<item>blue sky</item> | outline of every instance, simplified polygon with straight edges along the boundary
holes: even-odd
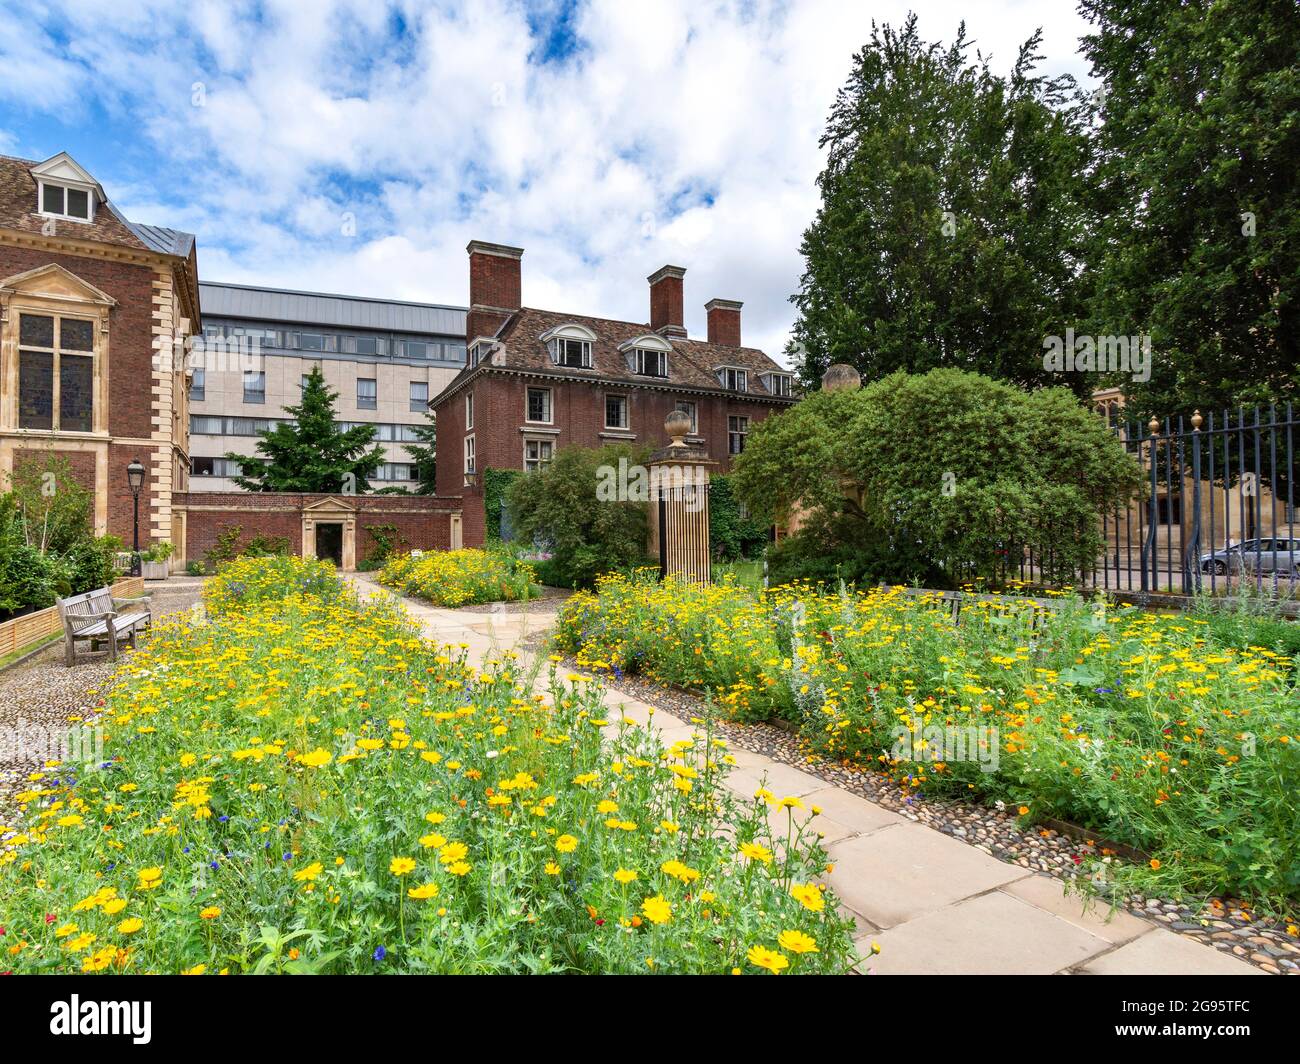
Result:
[[[898,22],[915,6],[924,36],[948,41],[963,17],[977,46],[1005,70],[1022,39],[1043,25],[1047,73],[1086,74],[1076,43],[1085,26],[1068,2],[923,2],[635,0],[477,0],[471,3],[363,0],[78,0],[37,2],[0,10],[0,152],[39,160],[65,149],[94,174],[129,218],[197,233],[202,278],[451,303],[468,299],[464,244],[476,237],[524,246],[524,300],[531,305],[644,321],[649,312],[645,276],[668,261],[686,267],[687,325],[702,335],[705,302],[714,297],[744,300],[744,340],[777,354],[788,335],[800,269],[799,238],[817,208],[818,136],[853,53],[869,38],[871,20]]]

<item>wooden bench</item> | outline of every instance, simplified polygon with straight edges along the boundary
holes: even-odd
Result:
[[[57,603],[65,634],[65,659],[68,666],[75,665],[75,644],[77,640],[90,641],[92,653],[102,644],[107,644],[109,660],[116,660],[118,643],[128,641],[134,648],[138,632],[148,629],[151,624],[151,613],[148,608],[129,602],[114,600],[108,588],[101,588],[64,599],[59,599]]]

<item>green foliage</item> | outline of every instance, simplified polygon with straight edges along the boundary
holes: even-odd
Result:
[[[215,572],[239,557],[276,557],[289,555],[290,547],[288,539],[283,536],[268,536],[260,533],[253,536],[241,546],[242,526],[237,524],[226,525],[219,533],[212,548],[205,552],[207,572]]]
[[[734,467],[735,488],[756,516],[783,517],[799,506],[809,529],[801,544],[849,548],[837,564],[861,565],[865,574],[895,582],[954,583],[979,576],[996,583],[1030,549],[1048,581],[1069,582],[1079,571],[1091,569],[1102,548],[1099,519],[1141,489],[1141,470],[1102,421],[1061,388],[1030,392],[971,373],[942,368],[916,377],[900,372],[858,390],[816,393],[795,407],[758,424]]]
[[[363,425],[344,431],[336,426],[334,404],[338,394],[327,387],[319,367],[314,365],[305,381],[299,405],[284,408],[293,419],[259,434],[258,457],[229,453],[225,456],[239,465],[242,474],[232,479],[245,490],[321,493],[346,491],[363,492],[369,489],[369,480],[384,460],[383,448],[373,445],[376,434],[375,426]]]
[[[646,556],[648,503],[642,501],[601,499],[597,493],[603,471],[619,470],[621,459],[629,467],[645,464],[647,449],[621,444],[594,449],[571,447],[559,449],[553,461],[537,471],[522,475],[509,486],[506,497],[520,540],[533,542],[551,554],[561,586],[587,586],[601,573],[643,564]]]
[[[380,568],[405,545],[406,541],[395,524],[388,523],[383,524],[367,525],[363,528],[370,536],[373,548],[358,564],[359,571],[372,571]]]
[[[1126,0],[1083,0],[1079,9],[1094,24],[1082,47],[1105,91],[1102,121],[1097,128],[1101,218],[1095,237],[1093,333],[1151,334],[1155,355],[1150,383],[1125,385],[1135,415],[1178,413],[1300,398],[1300,70],[1300,8],[1291,0],[1265,0],[1255,3],[1132,4]]]
[[[488,541],[500,540],[501,536],[502,511],[506,503],[506,497],[511,485],[524,474],[519,470],[509,470],[488,468],[482,472],[486,530]]]
[[[710,479],[709,509],[711,550],[714,558],[725,561],[752,558],[762,553],[768,542],[768,525],[747,516],[742,516],[730,476],[715,475]]]
[[[11,491],[0,497],[0,614],[12,614],[51,607],[55,599],[110,585],[114,578],[114,556],[121,547],[120,539],[93,535],[93,495],[77,482],[65,457],[51,454],[19,463],[11,479]]]
[[[206,568],[204,564],[197,560],[190,560],[186,566],[186,573],[192,576],[203,576],[206,572]]]
[[[870,381],[902,368],[916,373],[940,366],[977,367],[993,376],[1028,385],[1050,382],[1042,364],[1043,336],[1058,333],[1082,313],[1092,145],[1087,130],[1092,113],[1069,77],[1045,78],[1037,73],[1041,31],[1026,40],[1008,77],[994,75],[984,59],[972,63],[963,24],[950,47],[921,41],[914,15],[900,29],[873,26],[872,39],[856,56],[847,84],[839,91],[821,142],[828,159],[818,181],[823,202],[800,248],[807,264],[794,301],[799,311],[792,352],[805,385],[815,386],[831,362],[849,362]]]

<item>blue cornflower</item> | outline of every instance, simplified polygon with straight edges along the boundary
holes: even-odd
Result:
[[[386,950],[384,946],[379,945],[374,952],[373,957],[375,961],[382,961],[386,955]]]

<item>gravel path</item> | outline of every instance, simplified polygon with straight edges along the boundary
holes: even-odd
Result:
[[[506,614],[552,612],[559,609],[575,592],[570,589],[543,586],[540,596],[526,601],[498,602],[455,607],[461,612],[487,614]]]
[[[1045,827],[1020,828],[1015,812],[912,793],[882,774],[812,755],[799,735],[768,723],[743,724],[715,719],[715,729],[733,744],[783,762],[973,846],[1005,862],[1047,874],[1068,882],[1080,879],[1079,863],[1098,856],[1098,846]],[[1199,905],[1133,895],[1106,898],[1115,907],[1162,923],[1166,928],[1253,964],[1269,974],[1300,975],[1300,937],[1287,931],[1288,925],[1253,912],[1249,905],[1236,898],[1206,898]],[[627,675],[606,678],[609,686],[684,720],[712,714],[708,701],[699,695]],[[528,650],[547,651],[548,635],[529,641]],[[566,656],[564,664],[578,672],[592,672]]]
[[[54,757],[66,738],[70,717],[83,716],[99,706],[112,681],[115,668],[104,650],[93,654],[79,647],[76,665],[70,668],[64,664],[64,644],[60,638],[33,656],[0,673],[0,813],[5,809],[10,795],[20,789],[26,777],[45,758]],[[167,614],[188,609],[199,600],[202,579],[178,577],[147,587],[155,621]]]

